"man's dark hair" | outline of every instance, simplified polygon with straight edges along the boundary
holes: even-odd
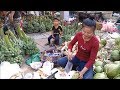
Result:
[[[54,18],[53,21],[56,20],[61,21],[57,18]]]

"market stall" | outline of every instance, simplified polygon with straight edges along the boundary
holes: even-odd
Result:
[[[79,72],[74,70],[69,70],[71,71],[67,73],[65,69],[57,65],[57,60],[62,57],[67,56],[69,42],[73,39],[76,33],[76,32],[81,31],[82,24],[78,24],[78,22],[74,21],[70,24],[65,26],[63,24],[62,26],[64,33],[62,37],[62,42],[61,46],[57,47],[56,46],[52,47],[51,47],[43,52],[40,52],[40,49],[37,47],[35,42],[33,38],[29,37],[26,33],[33,33],[39,32],[41,33],[46,32],[50,30],[52,26],[52,22],[50,18],[47,16],[40,16],[38,17],[33,17],[29,19],[25,19],[23,26],[23,31],[18,25],[17,33],[18,31],[18,35],[13,34],[9,29],[6,33],[6,34],[3,33],[3,29],[1,27],[0,32],[0,66],[1,74],[0,78],[3,79],[79,79]],[[98,44],[100,45],[96,60],[95,59],[94,70],[94,79],[120,79],[120,35],[114,23],[108,22],[107,23],[103,22],[104,23],[97,23],[99,24],[96,29],[95,33],[100,43]],[[32,70],[31,72],[27,73],[25,73],[23,69],[21,67],[23,63],[24,63],[29,66]],[[77,53],[76,52],[76,46],[74,46],[73,49],[73,54]]]

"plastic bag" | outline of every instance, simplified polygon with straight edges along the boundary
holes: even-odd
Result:
[[[21,72],[21,70],[18,64],[17,63],[11,64],[9,62],[5,61],[6,62],[2,62],[0,66],[0,79],[10,79],[11,76],[17,73]]]
[[[43,72],[48,75],[51,75],[51,70],[54,66],[54,63],[49,62],[51,61],[46,61],[43,65]]]
[[[30,63],[36,62],[40,62],[40,53],[36,53],[38,54],[33,55],[29,58],[26,60],[26,64],[29,65],[30,65]]]
[[[33,74],[31,73],[27,73],[26,75],[25,73],[24,79],[33,79]]]
[[[37,70],[38,69],[42,66],[42,63],[40,62],[32,62],[34,63],[30,63],[30,65],[33,69]]]

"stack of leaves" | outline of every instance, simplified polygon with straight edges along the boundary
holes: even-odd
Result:
[[[76,22],[71,25],[63,26],[63,36],[62,40],[65,41],[69,41],[71,38],[72,35],[73,37],[76,33],[77,32],[79,31],[78,26],[78,24]]]
[[[22,63],[24,59],[23,57],[26,55],[33,55],[39,53],[39,49],[37,48],[36,44],[33,39],[29,37],[25,34],[23,30],[20,29],[20,25],[17,30],[18,34],[18,37],[17,37],[13,34],[11,30],[6,31],[6,36],[3,32],[3,29],[0,29],[0,57],[1,55],[0,60],[0,62],[7,61],[11,63],[16,63],[20,64]]]
[[[0,62],[7,61],[11,63],[16,63],[21,64],[24,59],[22,55],[21,56],[21,51],[19,47],[17,46],[16,45],[11,38],[8,37],[8,35],[3,35],[3,37],[0,41],[0,46],[1,44],[0,48],[1,46],[0,51],[1,58],[0,56]],[[3,31],[1,28],[1,33]]]
[[[39,53],[39,49],[37,48],[36,44],[33,39],[26,35],[23,30],[19,29],[21,28],[19,26],[17,30],[19,38],[22,42],[23,40],[23,50],[24,50],[26,55],[35,55],[33,54]]]
[[[34,33],[38,32],[42,33],[48,31],[50,31],[52,27],[52,20],[47,16],[40,16],[38,17],[32,17],[32,19],[28,19],[24,21],[23,28],[26,33]]]

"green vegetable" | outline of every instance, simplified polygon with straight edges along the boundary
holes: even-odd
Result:
[[[115,64],[119,64],[120,66],[120,61],[114,61]]]
[[[115,45],[120,45],[120,37],[118,38],[116,38],[115,41]]]
[[[100,66],[96,66],[94,70],[96,73],[100,73],[103,72],[103,68]]]
[[[101,72],[103,73],[96,73],[93,78],[96,79],[108,79],[108,78],[105,72]]]
[[[8,36],[13,40],[17,41],[17,38],[16,37],[11,30],[8,30],[7,33]]]
[[[22,38],[20,38],[23,42],[23,49],[25,54],[28,55],[33,55],[39,52],[39,50],[36,45],[36,44],[33,39],[27,36],[24,31],[23,31],[19,29],[18,28],[19,36],[20,37]],[[19,26],[19,28],[20,28],[20,27]]]
[[[48,16],[42,16],[38,17],[34,16],[36,17],[31,18],[31,20],[26,20],[24,21],[23,28],[26,33],[31,33],[36,32],[34,33],[38,32],[42,33],[48,31],[50,31],[52,27],[53,22],[52,21]]]
[[[118,75],[113,78],[115,79],[120,79],[120,74],[118,74]]]
[[[6,36],[5,34],[4,39],[4,41],[8,48],[12,48],[12,44],[11,44],[9,39],[7,34]]]
[[[24,59],[22,55],[21,54],[21,50],[19,49],[21,49],[18,42],[20,41],[15,37],[15,35],[9,30],[5,33],[8,35],[3,35],[5,36],[1,38],[0,41],[0,46],[1,44],[0,49],[0,54],[1,58],[0,56],[0,62],[7,61],[11,63],[16,63],[21,64],[22,63]]]
[[[78,79],[79,77],[79,72],[75,72],[72,77],[72,79]]]
[[[2,28],[0,28],[0,38],[3,38],[4,37],[4,33]]]
[[[110,60],[113,61],[119,61],[120,59],[120,54],[119,50],[113,50],[111,53],[111,55]]]
[[[107,43],[107,41],[102,39],[100,42],[100,44],[104,45],[102,46],[104,47]]]
[[[95,66],[101,66],[101,67],[105,64],[101,61],[95,61]]]
[[[108,78],[112,79],[117,75],[120,73],[120,65],[119,64],[115,64],[111,63],[113,64],[106,64],[104,67],[104,72],[107,74]]]

